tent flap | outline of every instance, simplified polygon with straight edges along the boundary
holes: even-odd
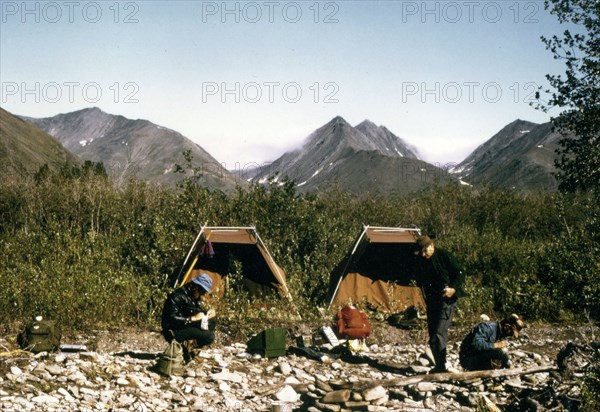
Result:
[[[424,302],[420,288],[414,286],[414,255],[416,240],[420,233],[418,228],[389,228],[365,226],[353,247],[346,257],[331,274],[330,283],[330,293],[331,299],[329,307],[341,307],[349,301],[366,304],[378,310],[390,312],[402,311],[411,306],[419,307],[425,307]]]
[[[263,292],[268,289],[277,291],[282,295],[291,299],[284,272],[274,261],[267,248],[258,235],[254,227],[203,227],[197,238],[201,240],[194,243],[181,271],[176,286],[180,286],[190,281],[200,273],[208,273],[213,280],[214,293],[221,297],[225,291],[226,285],[225,278],[232,274],[241,274],[244,284],[250,292]],[[209,241],[213,244],[214,255],[206,256],[201,253],[201,246]]]

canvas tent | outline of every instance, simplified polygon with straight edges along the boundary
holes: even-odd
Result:
[[[283,296],[291,300],[291,296],[287,287],[285,274],[281,268],[277,265],[254,227],[216,227],[202,226],[185,259],[175,283],[175,287],[185,284],[201,273],[207,273],[213,280],[213,295],[221,296],[226,292],[229,275],[234,271],[241,273],[244,287],[252,294],[266,293],[273,290],[277,291]],[[209,242],[213,250],[208,249]]]
[[[384,227],[364,226],[361,233],[350,251],[331,274],[329,294],[331,298],[328,308],[342,306],[350,300],[357,303],[365,301],[371,306],[378,310],[393,312],[401,311],[411,306],[426,308],[420,288],[411,283],[413,272],[416,244],[416,239],[420,234],[420,229],[416,228]]]

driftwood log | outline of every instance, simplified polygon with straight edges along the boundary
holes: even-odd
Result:
[[[419,375],[375,381],[364,381],[358,382],[353,385],[355,389],[379,385],[385,387],[394,387],[410,385],[422,382],[468,381],[473,381],[479,379],[507,377],[553,371],[560,369],[556,366],[548,365],[546,366],[538,366],[527,368],[497,369],[493,370],[475,371],[455,373],[439,373],[435,374]]]

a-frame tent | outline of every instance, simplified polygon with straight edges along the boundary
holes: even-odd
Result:
[[[414,228],[363,226],[361,233],[345,258],[331,273],[329,293],[330,299],[329,307],[337,308],[344,305],[350,300],[359,304],[366,302],[370,306],[378,310],[389,312],[395,312],[404,310],[412,306],[426,308],[420,288],[414,285],[414,264],[417,238],[420,234],[420,229]]]
[[[258,234],[255,227],[218,227],[202,226],[184,261],[174,286],[178,287],[190,281],[201,273],[207,273],[213,280],[213,295],[222,296],[227,289],[228,277],[233,267],[232,262],[237,260],[241,265],[240,269],[244,281],[244,285],[252,294],[263,293],[275,290],[281,295],[291,300],[284,271],[276,264],[266,246]],[[210,242],[212,250],[208,247]]]

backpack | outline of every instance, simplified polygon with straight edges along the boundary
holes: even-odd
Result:
[[[45,351],[50,352],[59,350],[62,334],[61,329],[54,320],[49,320],[37,319],[27,324],[23,332],[18,337],[18,343],[22,349],[35,353],[39,353]]]
[[[155,370],[160,373],[167,376],[176,375],[181,375],[183,372],[184,357],[183,356],[183,349],[181,343],[174,340],[167,344],[167,346],[163,353],[159,355],[157,362],[155,366]]]

